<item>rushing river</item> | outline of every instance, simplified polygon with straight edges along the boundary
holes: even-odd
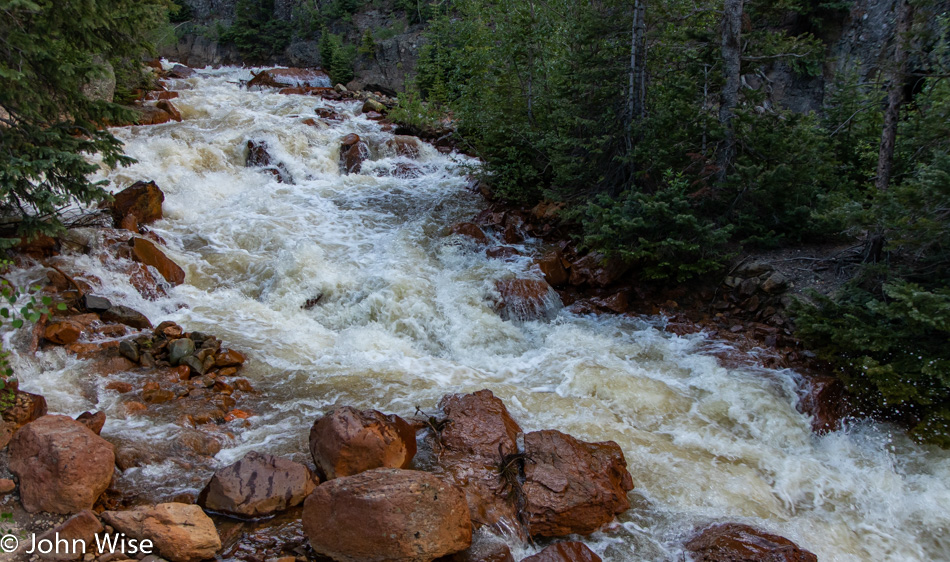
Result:
[[[467,188],[470,159],[425,147],[416,161],[425,174],[405,180],[388,173],[406,160],[380,147],[359,174],[343,175],[338,168],[340,139],[353,131],[379,148],[390,135],[359,114],[357,104],[241,89],[237,81],[251,77],[247,69],[218,69],[172,83],[184,122],[114,130],[138,164],[101,173],[117,191],[138,180],[154,180],[165,193],[165,219],[151,226],[168,244],[167,253],[187,271],[187,282],[157,301],[144,300],[122,275],[111,273],[96,256],[80,256],[76,266],[102,280],[101,294],[145,313],[155,323],[172,319],[188,329],[213,333],[250,357],[243,373],[259,391],[249,404],[251,425],[226,439],[214,462],[224,466],[252,449],[306,459],[306,437],[314,418],[332,404],[343,403],[412,417],[417,406],[433,411],[441,395],[489,388],[503,400],[526,431],[552,427],[589,441],[615,440],[624,450],[636,487],[631,493],[632,508],[615,527],[584,540],[607,560],[678,560],[683,540],[696,528],[717,521],[744,522],[789,538],[826,561],[950,560],[950,454],[913,444],[893,429],[863,422],[825,436],[812,435],[808,418],[798,412],[795,372],[724,368],[707,352],[717,344],[699,335],[680,337],[662,331],[663,318],[583,317],[553,306],[546,320],[519,322],[505,320],[493,309],[497,279],[540,276],[527,257],[512,261],[487,258],[482,249],[446,232],[446,227],[477,214],[481,200]],[[117,394],[104,386],[131,373],[97,378],[79,360],[55,350],[14,358],[24,389],[46,395],[51,411],[75,415],[86,410],[104,410],[109,417],[102,435],[114,440],[159,446],[174,439],[183,429],[172,417],[127,415]],[[210,473],[169,461],[126,471],[122,479],[161,498],[199,489]],[[266,141],[273,158],[286,166],[295,184],[278,183],[273,175],[245,166],[247,141]],[[317,107],[328,107],[352,119],[320,128],[304,123]],[[512,544],[517,559],[533,548]],[[319,304],[306,311],[301,305],[321,295]]]

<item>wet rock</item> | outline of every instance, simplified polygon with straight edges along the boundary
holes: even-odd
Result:
[[[551,286],[556,287],[566,285],[569,280],[569,275],[567,270],[562,263],[560,252],[556,251],[552,251],[539,258],[536,262],[545,279]]]
[[[168,343],[168,361],[173,366],[177,366],[184,358],[193,354],[196,348],[195,343],[191,338],[177,338]]]
[[[814,376],[809,378],[805,385],[804,394],[798,405],[799,411],[812,416],[812,430],[819,434],[835,431],[840,427],[841,420],[849,414],[849,408],[846,389],[844,384],[841,380],[831,376]]]
[[[571,534],[590,534],[629,508],[627,492],[633,488],[632,478],[626,468],[626,461],[620,448],[615,442],[587,443],[555,430],[526,433],[524,440],[525,454],[532,461],[525,463],[525,480],[523,488],[526,499],[525,513],[530,527],[530,534],[536,536],[563,536]]]
[[[173,285],[178,285],[184,282],[185,278],[185,272],[175,262],[170,259],[156,246],[151,241],[138,237],[134,237],[131,242],[132,250],[132,255],[135,260],[146,265],[153,267],[159,272],[166,281]]]
[[[48,410],[46,401],[43,396],[22,391],[16,390],[12,405],[2,412],[2,419],[7,422],[11,423],[17,429],[46,415]]]
[[[19,478],[21,499],[25,509],[32,513],[40,511],[64,514],[73,513],[91,508],[96,500],[111,483],[115,461],[113,446],[82,424],[66,416],[47,415],[21,428],[14,436],[10,444],[10,469]]]
[[[383,114],[387,112],[387,107],[382,103],[372,98],[368,98],[364,103],[361,109],[362,113],[367,113],[374,112],[379,114]]]
[[[128,307],[120,305],[116,305],[101,313],[102,320],[108,322],[120,323],[138,329],[150,329],[152,326],[150,321],[143,314]]]
[[[160,109],[168,113],[171,117],[171,119],[177,122],[182,122],[182,116],[178,109],[167,99],[160,99],[156,104],[156,108]]]
[[[61,248],[60,240],[44,234],[36,234],[31,237],[22,237],[15,248],[17,253],[38,259],[42,259],[58,255]]]
[[[76,419],[76,421],[84,425],[97,435],[101,433],[107,418],[105,412],[100,411],[95,413],[85,412],[79,415]]]
[[[521,255],[521,253],[515,248],[504,246],[499,246],[486,249],[485,253],[488,258],[506,259]]]
[[[166,78],[179,79],[183,79],[191,77],[195,75],[196,71],[193,69],[183,65],[179,64],[175,64],[170,70],[165,73]]]
[[[315,422],[311,429],[309,439],[310,450],[319,474],[325,480],[352,475],[371,469],[383,467],[394,468],[408,468],[416,452],[415,432],[411,425],[397,415],[386,415],[374,410],[359,411],[352,407],[344,406],[333,410]]]
[[[134,363],[138,363],[140,359],[140,354],[138,346],[134,341],[128,340],[124,340],[120,342],[118,350],[121,355]]]
[[[470,518],[476,526],[495,525],[504,520],[503,527],[518,527],[515,497],[509,496],[516,491],[510,490],[498,470],[504,457],[518,452],[517,443],[521,428],[510,415],[502,401],[489,390],[482,390],[472,394],[447,395],[441,401],[439,406],[448,422],[437,436],[430,433],[445,478],[464,491],[470,512]]]
[[[600,288],[604,288],[620,280],[631,267],[618,258],[608,259],[599,253],[593,252],[572,263],[570,270],[570,283],[575,286],[586,285]]]
[[[256,87],[295,88],[307,88],[330,87],[329,76],[320,69],[310,68],[279,68],[266,70],[255,75],[247,84],[248,88]]]
[[[234,367],[241,366],[246,360],[245,355],[235,350],[227,349],[222,350],[214,356],[214,363],[216,367]]]
[[[142,400],[148,404],[162,404],[175,400],[175,393],[169,390],[157,388],[150,388],[142,391]]]
[[[55,344],[62,345],[67,345],[76,342],[82,334],[82,326],[76,322],[68,320],[48,324],[44,331],[44,338]]]
[[[396,469],[374,469],[352,476],[334,479],[321,485],[305,500],[303,515],[304,529],[314,551],[340,562],[429,562],[438,557],[465,550],[472,543],[472,527],[464,496],[459,490],[428,473]]]
[[[124,382],[118,381],[108,383],[106,386],[106,389],[115,391],[121,394],[131,392],[134,388],[131,384]]]
[[[590,303],[597,308],[604,311],[621,314],[627,311],[629,307],[629,302],[626,291],[621,291],[607,297],[595,297],[590,299]]]
[[[275,164],[267,148],[267,143],[264,141],[258,141],[251,140],[247,141],[248,155],[246,162],[246,167],[260,167],[275,177],[279,183],[283,183],[294,184],[293,179],[288,169],[283,163],[279,162]]]
[[[573,542],[562,542],[556,543],[545,548],[537,554],[523,559],[522,562],[602,562],[601,557],[594,552],[584,543],[572,541]]]
[[[473,223],[469,222],[455,224],[451,229],[451,234],[466,236],[473,239],[478,242],[483,243],[488,243],[488,238],[480,227]]]
[[[506,543],[499,539],[496,540],[490,539],[477,540],[469,549],[464,551],[440,558],[435,562],[515,562],[509,547]]]
[[[150,539],[162,557],[173,562],[196,562],[212,558],[221,547],[221,542],[213,522],[202,510],[199,506],[179,503],[165,503],[154,506],[141,506],[128,511],[107,511],[102,514],[103,521],[116,530],[138,540]]]
[[[139,181],[114,195],[114,201],[109,205],[116,227],[120,226],[124,222],[131,218],[135,226],[130,230],[137,230],[138,225],[147,224],[162,219],[163,215],[162,205],[164,200],[164,195],[160,188],[152,181],[147,182]],[[86,307],[90,310],[105,310],[90,308]]]
[[[399,156],[410,158],[418,158],[420,153],[421,143],[418,137],[407,135],[396,135],[385,144]]]
[[[162,124],[170,122],[173,118],[171,114],[161,109],[154,106],[145,106],[137,108],[136,125],[144,126]],[[117,123],[116,126],[123,126],[123,123]]]
[[[42,559],[51,560],[81,560],[86,551],[93,552],[95,548],[95,536],[104,531],[104,527],[95,514],[90,510],[83,510],[56,527],[37,537],[37,542],[44,540],[57,541],[65,539],[65,543],[58,543],[53,552],[41,556]],[[84,544],[87,548],[79,549]]]
[[[730,523],[709,527],[685,544],[685,549],[692,554],[692,560],[699,562],[817,562],[816,555],[799,547],[784,537],[769,534],[746,525]]]
[[[237,462],[227,467],[217,470],[198,498],[198,504],[209,510],[243,518],[258,518],[268,516],[301,504],[320,482],[306,466],[292,461],[255,452],[250,452]]]
[[[557,297],[551,286],[545,281],[532,279],[508,279],[496,282],[496,286],[501,298],[501,310],[504,317],[519,320],[530,320],[544,317],[547,313],[550,304],[557,302]]]
[[[146,100],[150,101],[163,100],[167,100],[174,99],[179,97],[179,92],[173,91],[151,91],[146,94]]]
[[[112,307],[112,303],[106,298],[87,294],[83,296],[83,307],[90,312],[96,312],[100,313],[105,311]]]
[[[341,146],[341,166],[344,172],[348,174],[359,173],[361,170],[362,164],[369,156],[369,147],[364,141],[360,140],[348,147],[345,144]],[[345,141],[352,135],[349,135],[343,140]]]

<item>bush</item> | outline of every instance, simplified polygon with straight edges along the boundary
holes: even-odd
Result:
[[[345,45],[341,36],[331,33],[324,27],[319,43],[319,49],[324,69],[329,75],[334,84],[345,84],[351,81],[354,75],[353,66],[356,55],[356,47],[352,45]]]
[[[672,279],[682,281],[720,268],[729,256],[724,247],[731,230],[730,226],[720,227],[699,217],[693,208],[687,193],[687,182],[681,177],[668,172],[663,186],[654,193],[645,193],[631,188],[617,198],[601,195],[584,209],[580,217],[583,225],[583,246],[603,250],[609,255],[618,256],[627,262],[636,263],[643,277],[649,279]]]
[[[292,23],[273,18],[274,6],[274,0],[239,0],[236,7],[236,19],[233,25],[221,34],[220,39],[234,44],[246,59],[256,62],[264,62],[284,52],[290,43],[292,36]]]

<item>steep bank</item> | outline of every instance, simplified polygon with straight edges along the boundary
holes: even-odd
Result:
[[[699,334],[680,336],[663,331],[664,318],[597,316],[564,310],[556,300],[545,301],[540,319],[506,319],[498,314],[498,282],[541,279],[529,257],[491,258],[467,238],[450,234],[447,228],[480,212],[482,201],[469,188],[463,165],[476,161],[423,146],[415,158],[391,151],[392,135],[358,113],[357,104],[239,89],[237,82],[252,77],[246,70],[220,69],[175,82],[183,122],[117,130],[138,164],[104,174],[120,189],[140,179],[153,179],[166,191],[165,219],[153,225],[187,275],[186,282],[155,301],[146,299],[125,279],[107,274],[93,255],[81,263],[106,282],[109,298],[145,312],[155,323],[172,319],[191,331],[212,332],[249,355],[243,374],[257,390],[247,427],[226,438],[214,462],[224,467],[253,449],[306,460],[306,430],[315,417],[339,402],[413,417],[417,405],[428,411],[444,394],[492,388],[528,432],[553,426],[589,441],[616,440],[625,452],[636,485],[620,524],[587,540],[606,560],[677,559],[694,528],[718,520],[740,520],[790,538],[825,560],[938,559],[945,556],[950,455],[914,444],[888,427],[862,422],[823,436],[812,435],[808,418],[796,411],[796,372],[742,366],[725,368],[712,356],[726,344]],[[95,407],[110,415],[102,434],[108,438],[168,447],[184,430],[177,419],[161,414],[137,416],[125,412],[122,398],[105,387],[110,379],[89,374],[83,363],[55,351],[15,357],[24,388],[47,395],[51,411],[75,414]],[[155,501],[199,490],[210,476],[208,469],[160,461],[124,471],[122,481]],[[281,183],[263,169],[246,166],[248,141],[262,141],[294,181]],[[368,159],[357,173],[341,173],[339,148],[343,137],[354,132],[367,141]],[[317,106],[349,119],[307,124]],[[527,250],[537,239],[507,245]],[[526,554],[532,548],[513,543],[514,550]],[[29,283],[29,270],[17,280]]]

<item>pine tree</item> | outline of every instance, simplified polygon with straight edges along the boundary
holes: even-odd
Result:
[[[54,233],[62,228],[59,218],[61,210],[75,203],[89,204],[107,197],[102,184],[90,182],[86,177],[97,168],[88,158],[98,153],[108,166],[131,162],[122,152],[121,143],[102,127],[107,123],[131,118],[131,113],[107,100],[90,99],[82,92],[88,84],[106,73],[106,63],[135,64],[149,49],[144,32],[166,19],[168,6],[164,0],[100,0],[94,3],[48,0],[0,0],[0,220],[8,235],[31,235],[37,232]]]

